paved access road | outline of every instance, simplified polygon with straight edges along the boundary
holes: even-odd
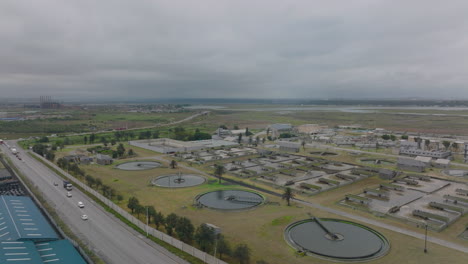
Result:
[[[38,187],[50,204],[55,206],[56,210],[65,223],[99,256],[107,263],[124,264],[152,264],[157,263],[165,264],[188,263],[158,245],[142,236],[105,211],[98,205],[85,195],[75,188],[71,191],[72,197],[65,196],[67,192],[63,187],[61,178],[41,163],[32,158],[24,151],[17,146],[16,142],[8,141],[9,147],[16,147],[19,152],[20,160],[12,154],[6,146],[2,145],[1,149],[12,161],[15,166]],[[77,205],[79,201],[83,202],[86,207],[80,209]],[[84,213],[90,218],[87,221],[80,219]],[[54,186],[53,182],[57,182],[59,186]]]

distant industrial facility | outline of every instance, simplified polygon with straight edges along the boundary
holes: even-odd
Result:
[[[51,96],[40,96],[40,108],[43,109],[59,109],[63,106],[62,105],[60,102],[53,100]]]

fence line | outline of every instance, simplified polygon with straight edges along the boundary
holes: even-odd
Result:
[[[70,181],[79,186],[96,197],[102,202],[111,208],[127,220],[133,224],[134,224],[144,231],[148,230],[148,233],[157,238],[175,247],[180,249],[189,254],[209,264],[229,264],[213,256],[194,247],[183,242],[160,231],[150,226],[148,226],[132,215],[115,204],[110,200],[98,192],[64,171],[59,167],[47,160],[43,157],[33,152],[33,154],[40,158],[47,163],[67,177]]]

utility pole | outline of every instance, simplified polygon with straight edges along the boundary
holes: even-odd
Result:
[[[146,210],[146,237],[148,237],[148,227],[149,221],[148,208],[149,208],[147,205]]]
[[[425,229],[425,242],[424,249],[424,253],[427,253],[427,232],[428,226],[426,222]]]
[[[216,259],[217,250],[217,246],[219,234],[216,234],[215,237],[215,243],[214,252],[214,256]]]

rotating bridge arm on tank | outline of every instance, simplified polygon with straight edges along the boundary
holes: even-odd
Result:
[[[320,228],[332,239],[330,240],[339,240],[340,238],[339,236],[332,232],[326,227],[325,226],[318,218],[313,216],[309,213],[308,212],[309,217],[314,221],[315,221]]]

